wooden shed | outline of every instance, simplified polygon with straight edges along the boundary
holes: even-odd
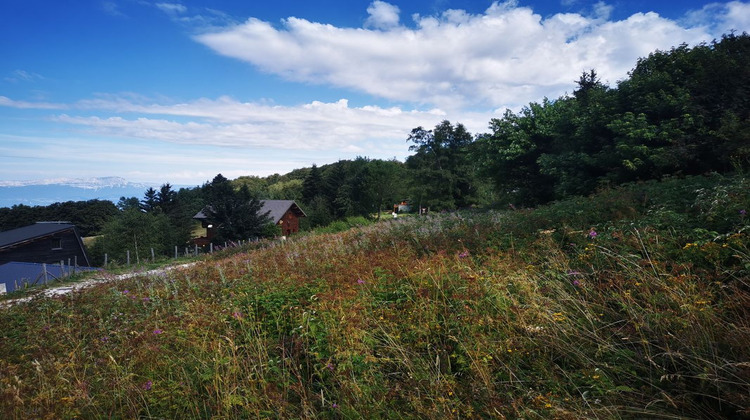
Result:
[[[261,214],[268,212],[272,222],[281,227],[282,235],[287,236],[299,232],[299,219],[307,216],[294,200],[262,200]]]
[[[66,263],[75,261],[79,266],[90,266],[89,260],[81,237],[75,226],[67,222],[39,222],[35,224],[3,232],[0,232],[0,264],[11,262],[21,262],[59,264],[62,260]]]

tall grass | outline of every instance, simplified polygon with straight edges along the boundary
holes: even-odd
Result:
[[[703,177],[627,187],[534,210],[450,214],[394,220],[338,233],[324,233],[230,254],[183,270],[108,283],[64,298],[43,298],[0,311],[0,417],[9,418],[720,418],[750,416],[750,305],[748,224],[741,211],[750,206],[744,178]],[[685,191],[703,191],[687,200]]]

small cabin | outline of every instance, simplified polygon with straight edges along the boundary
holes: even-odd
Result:
[[[259,212],[262,215],[267,213],[272,223],[280,227],[283,236],[287,236],[299,232],[300,226],[299,219],[307,216],[302,209],[298,206],[294,200],[261,200],[262,207]],[[204,208],[196,214],[193,218],[201,222],[202,227],[206,229],[206,236],[193,239],[193,243],[200,246],[209,245],[215,234],[215,227],[209,216],[209,210]]]
[[[273,224],[278,225],[281,229],[283,237],[299,232],[300,226],[300,218],[307,216],[294,200],[263,200],[260,212],[262,214],[268,213]]]
[[[11,262],[20,262],[58,264],[62,261],[73,263],[83,266],[90,266],[89,259],[84,246],[82,238],[74,225],[66,222],[39,222],[35,224],[11,230],[0,232],[0,264]]]

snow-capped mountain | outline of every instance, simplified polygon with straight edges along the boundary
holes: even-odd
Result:
[[[93,178],[64,178],[18,181],[4,181],[0,180],[0,187],[21,187],[47,185],[61,185],[85,189],[115,188],[126,187],[144,187],[148,188],[147,184],[135,183],[130,182],[120,177],[97,177]]]
[[[133,183],[119,177],[98,177],[100,178],[52,179],[25,181],[0,181],[0,207],[10,207],[17,204],[22,204],[31,206],[38,205],[48,205],[56,202],[75,201],[84,201],[94,199],[110,200],[116,203],[120,197],[135,197],[142,198],[146,188],[159,186],[155,184]]]

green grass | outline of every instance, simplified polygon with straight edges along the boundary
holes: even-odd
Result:
[[[750,189],[745,178],[712,176],[634,185],[533,210],[458,213],[398,219],[335,233],[320,233],[217,254],[185,270],[103,284],[60,299],[39,298],[0,312],[0,416],[4,418],[422,418],[742,418],[750,405],[750,240],[744,211],[750,207]]]

